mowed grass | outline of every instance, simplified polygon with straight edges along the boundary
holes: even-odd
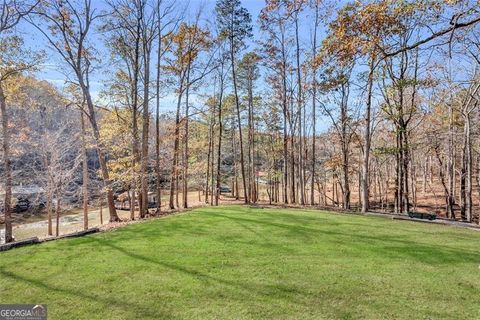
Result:
[[[256,209],[239,206],[199,209],[184,214],[132,225],[110,232],[16,249],[0,254],[0,303],[48,303],[49,319],[434,319],[480,319],[480,232],[458,228],[390,220],[381,218],[336,214],[304,210]]]

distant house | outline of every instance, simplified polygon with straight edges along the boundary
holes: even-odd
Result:
[[[39,186],[33,185],[26,186],[22,185],[18,186],[12,186],[12,208],[14,212],[22,212],[32,208],[32,204],[33,205],[40,208],[44,206],[44,200],[45,190]],[[5,194],[5,190],[1,189],[0,192],[0,211],[3,211],[3,201]]]

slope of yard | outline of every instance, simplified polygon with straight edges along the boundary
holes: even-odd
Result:
[[[184,214],[132,225],[114,231],[81,238],[53,242],[13,250],[0,254],[0,303],[47,303],[49,310],[49,319],[370,319],[480,319],[480,232],[450,227],[389,220],[380,218],[325,213],[314,211],[259,209],[237,206],[227,206],[218,208],[203,208]]]

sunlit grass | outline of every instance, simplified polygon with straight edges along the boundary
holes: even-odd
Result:
[[[237,206],[215,208],[201,208],[188,213],[133,225],[110,232],[16,249],[0,254],[0,303],[48,303],[50,319],[266,319],[480,319],[480,248],[480,232],[457,228],[390,220],[379,218],[295,210],[259,209]]]

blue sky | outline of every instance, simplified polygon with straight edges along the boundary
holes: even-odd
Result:
[[[46,47],[47,42],[42,35],[30,25],[24,24],[20,28],[23,33],[25,40],[27,46],[36,49],[45,49],[47,52],[47,57],[41,70],[37,72],[37,77],[48,81],[52,83],[60,89],[63,89],[65,83],[68,78],[74,79],[73,75],[70,70],[60,58],[58,54]],[[103,35],[97,30],[93,30],[91,37],[91,41],[99,51],[102,62],[91,78],[91,88],[93,97],[97,97],[104,87],[105,80],[109,78],[112,68],[109,64],[108,57],[108,52],[105,48],[104,39]],[[193,19],[199,8],[202,8],[203,19],[212,21],[215,16],[215,6],[216,0],[177,0],[176,4],[180,7],[188,6],[186,21],[189,20],[188,14]],[[265,3],[264,0],[242,0],[242,5],[249,10],[254,28],[254,35],[253,40],[258,40],[261,36],[257,22],[258,16]],[[168,94],[162,98],[161,105],[161,112],[168,112],[174,109],[176,101],[176,96],[172,88]],[[311,31],[304,26],[305,30],[301,30],[301,37],[306,46],[309,42]],[[93,0],[94,5],[100,10],[107,10],[108,8],[106,4],[103,0]],[[192,104],[201,103],[196,97],[191,97]],[[261,80],[259,80],[257,90],[261,91],[263,87]],[[202,89],[204,93],[209,90],[209,86],[205,85]],[[248,49],[250,50],[254,49],[255,44],[252,43]]]
[[[57,53],[47,47],[47,42],[42,34],[33,27],[27,23],[23,23],[18,30],[23,34],[26,46],[35,50],[41,49],[46,51],[46,58],[43,65],[36,74],[38,78],[46,80],[52,83],[58,88],[62,90],[68,78],[75,79],[69,67],[66,66]],[[91,88],[93,97],[97,97],[104,87],[105,80],[108,79],[111,66],[109,66],[108,53],[105,48],[103,35],[97,30],[93,30],[90,40],[100,52],[102,61],[99,67],[91,77]],[[213,20],[216,0],[177,0],[176,4],[180,8],[188,6],[186,20],[189,20],[188,14],[193,18],[200,7],[202,9],[203,19]],[[251,14],[253,24],[255,27],[257,18],[264,4],[264,0],[242,0],[243,6],[247,8]],[[171,89],[171,93],[162,98],[162,112],[167,112],[174,108],[176,97]],[[93,0],[93,4],[99,10],[108,10],[107,4],[101,0]],[[254,30],[255,36],[258,36],[258,30]],[[195,101],[194,96],[192,100]]]
[[[63,73],[69,71],[59,57],[57,53],[52,51],[45,47],[47,43],[43,36],[34,28],[25,23],[20,29],[24,37],[26,46],[36,50],[39,49],[45,49],[47,53],[45,62],[41,70],[37,72],[37,76],[42,79],[50,81],[61,89],[68,76]],[[94,75],[91,82],[94,95],[97,95],[103,87],[103,81],[108,63],[107,59],[108,55],[104,47],[102,34],[95,30],[92,37],[96,46],[102,51],[103,61],[99,69]],[[214,15],[215,0],[180,0],[176,2],[180,6],[188,6],[191,16],[201,7],[204,13],[204,18],[213,19]],[[260,11],[264,4],[264,0],[243,0],[242,3],[248,9],[252,16],[252,20],[254,25]],[[93,0],[94,3],[100,10],[108,8],[104,1]],[[258,30],[254,30],[256,35]]]

